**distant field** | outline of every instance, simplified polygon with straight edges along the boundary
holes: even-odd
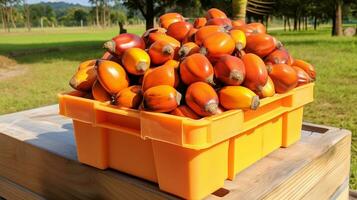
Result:
[[[56,93],[70,90],[68,82],[79,62],[87,59],[98,58],[103,54],[102,43],[117,34],[117,27],[105,29],[88,28],[37,29],[29,33],[24,30],[13,33],[0,33],[0,54],[5,55],[11,54],[21,67],[26,70],[24,75],[0,81],[0,114],[12,112],[57,103]],[[286,33],[275,28],[273,34],[286,45],[294,57],[306,60],[314,64],[318,73],[315,92],[315,101],[305,108],[304,120],[316,123],[325,124],[350,129],[353,133],[351,176],[350,187],[357,189],[357,110],[357,37],[351,37],[331,38],[330,29],[324,28],[318,31],[294,32]],[[129,32],[141,34],[145,27],[128,27]]]

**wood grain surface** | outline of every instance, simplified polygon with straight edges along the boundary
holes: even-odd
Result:
[[[158,185],[126,174],[111,170],[101,170],[82,164],[77,161],[75,144],[71,120],[58,115],[58,104],[22,112],[0,116],[0,196],[5,194],[2,190],[5,185],[18,185],[18,188],[24,188],[36,197],[42,197],[48,199],[179,199],[158,189]],[[256,163],[236,176],[234,181],[226,181],[224,187],[205,199],[317,199],[337,199],[336,194],[348,177],[349,172],[351,133],[347,130],[305,123],[303,128],[301,140],[289,148],[281,148]]]

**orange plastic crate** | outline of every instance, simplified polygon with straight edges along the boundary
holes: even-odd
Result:
[[[107,103],[103,103],[93,100],[82,98],[80,92],[72,92],[59,95],[60,109],[60,114],[73,119],[74,129],[77,147],[78,158],[80,162],[102,169],[111,168],[158,183],[160,188],[165,191],[187,199],[200,199],[222,187],[225,179],[233,179],[236,174],[279,147],[287,147],[300,139],[303,111],[303,105],[313,101],[313,83],[296,88],[286,94],[278,94],[273,97],[262,99],[260,107],[254,111],[230,110],[218,115],[207,117],[197,120],[165,114],[125,109],[120,109]]]

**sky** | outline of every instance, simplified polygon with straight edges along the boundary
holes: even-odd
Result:
[[[30,4],[42,2],[57,2],[61,1],[64,2],[76,4],[77,3],[83,5],[89,6],[90,4],[89,5],[88,0],[28,0],[28,1]]]

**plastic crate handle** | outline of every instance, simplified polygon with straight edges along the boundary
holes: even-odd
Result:
[[[110,129],[124,133],[133,135],[141,137],[140,122],[140,120],[139,113],[135,112],[129,112],[125,110],[121,109],[114,108],[108,105],[101,105],[100,103],[96,103],[98,104],[95,104],[95,121],[94,125],[96,126]]]

